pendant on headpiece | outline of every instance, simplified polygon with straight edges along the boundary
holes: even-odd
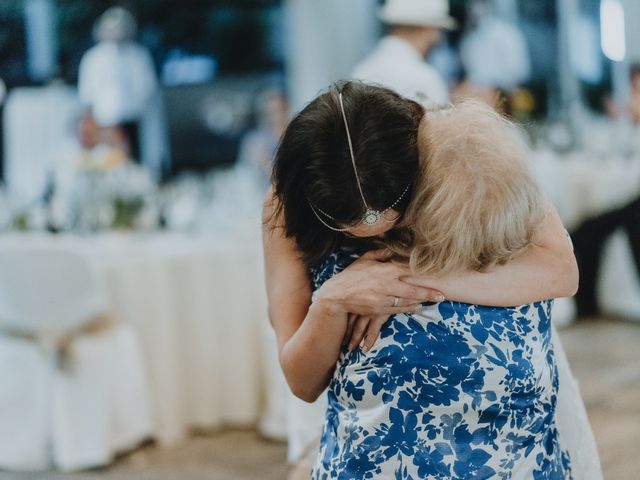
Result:
[[[372,226],[378,223],[381,219],[381,212],[372,209],[368,209],[364,214],[362,221],[362,223],[363,223],[369,226]]]

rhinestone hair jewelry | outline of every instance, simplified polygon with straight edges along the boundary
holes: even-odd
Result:
[[[385,220],[384,214],[395,207],[405,195],[410,187],[407,185],[399,197],[395,200],[391,206],[381,211],[369,207],[364,195],[358,174],[355,159],[354,151],[348,123],[345,111],[342,92],[338,92],[338,95],[341,112],[345,127],[351,160],[358,189],[361,199],[366,210],[360,222],[368,226],[374,226],[382,220],[392,223],[398,220],[399,216],[391,220]],[[326,227],[334,231],[343,232],[351,228],[337,228],[330,225],[322,219],[319,213],[336,222],[335,218],[309,202],[310,207],[320,222]]]
[[[366,218],[367,214],[370,214],[368,210],[362,218],[361,222],[369,226],[375,225],[380,220],[391,223],[395,222],[401,216],[399,215],[390,220],[384,218],[384,214],[394,208],[402,199],[406,194],[409,189],[409,185],[407,185],[401,194],[391,206],[380,212],[381,211],[370,210],[378,216],[374,223],[367,223]],[[334,231],[343,232],[350,230],[352,227],[344,228],[337,228],[328,224],[320,215],[321,214],[337,223],[337,221],[334,217],[315,206],[310,201],[309,203],[310,207],[320,222],[326,227]]]

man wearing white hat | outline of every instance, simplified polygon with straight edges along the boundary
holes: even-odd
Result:
[[[446,84],[437,70],[423,59],[435,44],[439,43],[442,29],[452,29],[456,27],[456,22],[449,14],[448,0],[387,0],[378,13],[380,20],[390,26],[389,34],[382,38],[372,53],[356,66],[352,74],[353,78],[382,85],[392,89],[404,96],[415,100],[427,106],[446,103],[450,100]]]

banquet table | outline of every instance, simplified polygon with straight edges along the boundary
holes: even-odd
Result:
[[[107,293],[114,318],[133,326],[139,335],[148,371],[154,421],[154,437],[163,445],[179,443],[193,429],[209,430],[225,426],[261,426],[270,436],[282,436],[282,414],[272,405],[274,396],[267,395],[267,384],[281,386],[275,390],[282,392],[284,381],[279,371],[275,346],[267,318],[259,224],[240,235],[168,233],[105,233],[85,235],[56,235],[41,233],[13,233],[0,236],[0,247],[16,242],[34,246],[56,244],[65,246],[83,254],[96,269]]]

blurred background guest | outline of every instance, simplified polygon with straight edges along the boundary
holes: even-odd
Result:
[[[490,0],[471,0],[469,7],[469,18],[460,45],[460,56],[466,75],[467,81],[475,87],[484,88],[497,88],[507,91],[512,91],[529,80],[531,68],[527,43],[521,31],[516,25],[501,18],[496,13]]]
[[[134,175],[144,177],[145,188],[149,189],[153,183],[147,170],[139,166],[134,165],[128,152],[129,145],[124,131],[116,125],[100,126],[90,112],[85,112],[76,123],[74,133],[78,136],[69,139],[61,144],[55,155],[55,163],[50,174],[50,196],[47,200],[49,205],[49,227],[55,231],[107,227],[113,224],[113,205],[109,205],[111,192],[104,192],[105,185],[121,182],[121,187],[125,188]],[[126,193],[136,195],[145,194],[137,187]],[[122,205],[122,199],[118,199],[118,205]]]
[[[627,105],[618,105],[611,95],[605,99],[605,106],[607,114],[613,118],[627,117],[629,119],[635,124],[640,124],[640,63],[635,63],[630,66],[629,71],[630,86],[629,101]]]
[[[640,279],[640,196],[621,207],[600,214],[583,222],[571,235],[580,271],[580,286],[575,298],[577,308],[578,318],[594,318],[602,314],[601,306],[598,301],[597,289],[601,278],[601,271],[604,252],[608,242],[614,233],[624,232],[628,240],[631,250],[636,274]]]
[[[426,104],[442,104],[448,102],[449,98],[447,84],[437,70],[426,62],[424,58],[441,39],[441,31],[455,28],[456,22],[449,14],[449,8],[447,0],[388,0],[379,11],[379,18],[388,28],[388,34],[381,39],[372,53],[358,64],[350,75],[354,78],[383,85],[393,89],[405,96]]]
[[[515,111],[512,107],[511,96],[518,88],[529,80],[531,67],[527,42],[514,19],[506,15],[499,16],[495,3],[491,0],[473,0],[467,4],[467,20],[460,40],[459,51],[462,70],[461,81],[454,89],[454,97],[476,98],[500,110],[511,117]]]
[[[575,296],[578,318],[593,318],[603,314],[598,297],[598,287],[602,277],[601,270],[606,248],[613,235],[623,232],[629,242],[636,274],[640,278],[640,195],[619,205],[584,220],[571,234],[581,274],[579,291]],[[605,108],[608,115],[623,125],[629,121],[633,124],[630,130],[626,130],[627,136],[637,138],[625,138],[623,143],[628,144],[638,141],[638,126],[640,122],[640,63],[634,63],[629,68],[629,89],[628,104],[619,106],[610,94],[605,97]]]
[[[120,7],[112,7],[103,13],[96,22],[93,33],[98,43],[85,53],[79,66],[78,88],[81,101],[87,106],[98,124],[103,127],[115,127],[122,130],[126,139],[126,151],[136,162],[144,161],[141,146],[141,136],[142,122],[153,108],[152,104],[158,92],[157,79],[152,59],[146,48],[135,42],[137,28],[135,19],[131,13]]]
[[[277,146],[287,124],[288,120],[288,109],[285,95],[281,88],[273,87],[266,89],[259,93],[255,101],[254,113],[256,118],[256,125],[243,136],[238,157],[238,165],[250,169],[264,186],[265,192],[271,175],[271,169]]]
[[[126,136],[124,131],[114,126],[100,127],[91,112],[87,112],[80,118],[78,133],[79,139],[79,145],[82,150],[82,158],[86,158],[96,148],[102,145],[108,146],[111,151],[118,152],[113,154],[114,159],[107,158],[103,160],[90,160],[92,159],[81,160],[81,163],[95,163],[99,165],[105,164],[110,165],[114,163],[120,163],[125,160],[128,152],[128,145]]]
[[[640,64],[635,62],[630,68],[630,73],[631,95],[629,108],[631,116],[635,124],[640,124]]]

